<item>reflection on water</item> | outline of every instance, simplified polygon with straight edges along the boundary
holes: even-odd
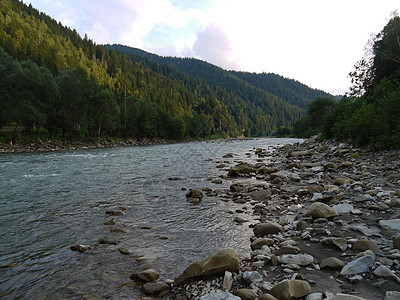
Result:
[[[224,181],[223,185],[215,185],[206,179],[226,174],[226,170],[217,169],[216,164],[229,160],[232,164],[246,157],[245,153],[253,148],[295,142],[297,140],[267,139],[247,140],[221,141],[139,147],[116,148],[66,152],[4,155],[0,156],[0,298],[80,298],[84,296],[97,296],[115,298],[131,298],[139,292],[133,287],[123,287],[134,270],[152,267],[160,271],[162,279],[174,278],[191,262],[208,257],[221,248],[232,247],[240,254],[249,249],[250,228],[246,225],[237,225],[226,211],[244,207],[230,202],[224,202],[216,197],[205,197],[200,205],[193,205],[186,201],[184,188],[228,188],[232,181]],[[77,243],[93,245],[93,250],[82,253],[72,252],[69,247]],[[108,216],[105,211],[124,209],[124,216]],[[128,248],[134,255],[121,255],[118,248]],[[117,245],[98,244],[100,239],[113,240]],[[230,159],[222,159],[223,155],[230,152],[238,154]],[[113,218],[117,221],[115,226],[108,226],[103,224]],[[137,263],[136,258],[146,256],[147,261]],[[250,209],[244,215],[251,220]],[[168,180],[175,177],[182,180]]]

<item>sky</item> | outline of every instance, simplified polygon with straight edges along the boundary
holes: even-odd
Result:
[[[317,88],[333,94],[343,94],[348,91],[351,84],[348,74],[354,70],[354,64],[363,57],[365,46],[372,35],[380,32],[389,20],[392,12],[396,10],[400,11],[400,1],[396,0],[255,0],[54,0],[26,0],[23,2],[29,4],[79,33],[83,37],[86,33],[88,37],[98,44],[110,44],[117,43],[137,48],[163,56],[194,57],[208,62],[225,69],[261,73],[275,73],[291,79],[295,79],[313,88]]]

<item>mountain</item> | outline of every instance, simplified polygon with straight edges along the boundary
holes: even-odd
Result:
[[[283,126],[289,126],[305,114],[304,107],[266,89],[264,85],[259,85],[233,72],[229,72],[205,62],[194,59],[163,57],[140,50],[119,45],[98,45],[86,36],[82,38],[78,33],[35,9],[17,0],[1,0],[0,5],[0,68],[5,75],[0,78],[0,109],[0,125],[22,124],[29,133],[48,132],[50,136],[91,136],[107,135],[140,138],[176,138],[213,136],[264,135]]]

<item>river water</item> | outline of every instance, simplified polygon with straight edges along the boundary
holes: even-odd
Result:
[[[229,161],[231,166],[247,157],[245,153],[254,148],[265,148],[301,141],[293,139],[264,138],[260,139],[230,140],[164,145],[143,146],[42,153],[12,154],[0,154],[0,298],[11,299],[77,299],[88,298],[133,299],[141,294],[136,288],[129,286],[130,273],[152,267],[161,273],[161,280],[176,277],[193,261],[204,259],[223,248],[234,248],[240,255],[249,250],[250,224],[237,225],[228,211],[242,210],[241,217],[252,220],[250,205],[237,204],[222,201],[217,197],[204,197],[201,204],[194,205],[186,201],[184,188],[217,189],[229,188],[233,180],[224,180],[223,184],[213,184],[210,179],[226,174],[226,170],[215,167],[223,161]],[[122,206],[126,215],[114,217],[117,225],[107,226],[103,224],[112,218],[106,214],[107,210],[120,210]],[[70,251],[69,246],[78,244],[89,244],[94,249],[83,253]],[[131,250],[133,255],[123,255],[117,250],[122,247]],[[99,239],[117,241],[116,245],[100,244]],[[235,157],[228,159],[221,158],[226,153],[234,153]],[[146,257],[145,261],[136,261],[142,256]],[[175,177],[182,180],[169,180]]]

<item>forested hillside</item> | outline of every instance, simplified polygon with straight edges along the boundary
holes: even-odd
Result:
[[[181,139],[187,137],[255,135],[265,135],[282,126],[288,126],[305,114],[301,107],[287,103],[277,96],[243,81],[232,74],[209,64],[195,60],[166,58],[162,61],[155,61],[161,57],[115,50],[96,44],[86,36],[82,38],[78,33],[35,9],[17,0],[1,0],[0,5],[0,69],[4,75],[0,79],[0,125],[24,126],[27,133],[34,136],[40,132],[46,133],[51,137],[61,136],[68,137],[82,136],[95,137],[104,135],[140,138],[144,137]]]

